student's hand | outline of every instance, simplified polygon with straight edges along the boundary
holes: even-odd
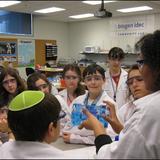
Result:
[[[70,138],[71,134],[69,133],[63,132],[62,136],[64,141],[64,142],[69,143],[70,143]]]
[[[114,104],[110,103],[112,102],[107,101],[103,101],[105,104],[106,102],[107,109],[109,110],[110,114],[107,116],[103,116],[104,119],[109,122],[115,132],[119,134],[120,132],[123,128],[123,126],[120,122],[116,114],[116,112]]]
[[[8,126],[8,122],[6,118],[1,118],[0,121],[0,131],[3,132],[11,132],[10,128]]]
[[[95,136],[101,135],[102,134],[106,134],[105,128],[103,126],[97,118],[93,115],[86,109],[83,109],[83,113],[88,117],[88,119],[82,122],[82,124],[77,128],[81,129],[84,128],[89,129],[94,131]]]
[[[9,140],[15,140],[15,138],[12,132],[8,133]]]

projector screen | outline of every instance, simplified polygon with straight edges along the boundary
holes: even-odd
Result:
[[[22,13],[15,12],[9,11],[0,10],[0,34],[4,34],[21,35],[32,35],[32,14]]]

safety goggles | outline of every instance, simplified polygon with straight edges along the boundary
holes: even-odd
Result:
[[[67,75],[63,78],[65,78],[65,80],[76,80],[80,77],[76,76],[71,76]]]
[[[3,86],[6,86],[11,83],[13,84],[16,83],[16,79],[15,78],[11,78],[13,79],[6,80],[2,82]]]
[[[87,82],[88,82],[92,81],[93,78],[95,81],[99,81],[103,79],[101,75],[89,75],[87,76],[83,79]]]
[[[65,117],[66,115],[66,114],[62,109],[59,114],[58,120],[59,120]]]
[[[37,85],[38,90],[44,89],[48,87],[50,85],[46,84],[42,84],[38,86]]]
[[[0,114],[3,114],[8,112],[8,108],[7,107],[3,107],[1,108],[0,109]]]
[[[143,79],[142,76],[135,76],[130,78],[126,81],[126,82],[128,86],[132,85],[134,81],[135,80],[139,82],[144,80]]]
[[[136,61],[139,68],[142,68],[144,64],[145,61],[142,59],[140,60],[138,60]]]

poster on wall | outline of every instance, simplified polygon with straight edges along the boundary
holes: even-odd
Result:
[[[34,66],[35,58],[35,40],[29,40],[19,39],[18,42],[18,66],[21,67],[32,67]]]
[[[0,41],[0,62],[9,61],[7,62],[12,62],[16,61],[17,57],[17,42],[5,41]]]
[[[136,53],[134,48],[134,44],[144,35],[153,31],[154,30],[154,26],[155,21],[154,20],[154,16],[150,15],[146,15],[148,16],[141,16],[120,18],[118,19],[114,19],[111,24],[112,28],[111,35],[112,45],[114,46],[118,46],[122,48],[127,53],[132,53],[132,54]],[[154,25],[150,25],[151,24],[152,24]]]

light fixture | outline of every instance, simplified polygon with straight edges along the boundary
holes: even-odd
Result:
[[[17,4],[21,3],[21,1],[0,1],[0,7],[5,7]]]
[[[67,9],[55,7],[49,7],[51,8],[47,8],[34,11],[34,12],[43,13],[49,13],[61,11],[65,10]]]
[[[148,6],[140,6],[140,7],[126,8],[122,9],[118,9],[117,11],[125,13],[131,12],[135,12],[149,10],[150,10],[154,9]]]
[[[70,18],[79,19],[84,18],[93,17],[95,15],[91,13],[86,13],[88,14],[83,14],[77,15],[69,16]]]
[[[101,1],[95,1],[85,0],[87,1],[82,1],[82,3],[91,4],[89,5],[94,5],[101,4]],[[104,1],[104,3],[107,3],[114,2],[116,1]]]

